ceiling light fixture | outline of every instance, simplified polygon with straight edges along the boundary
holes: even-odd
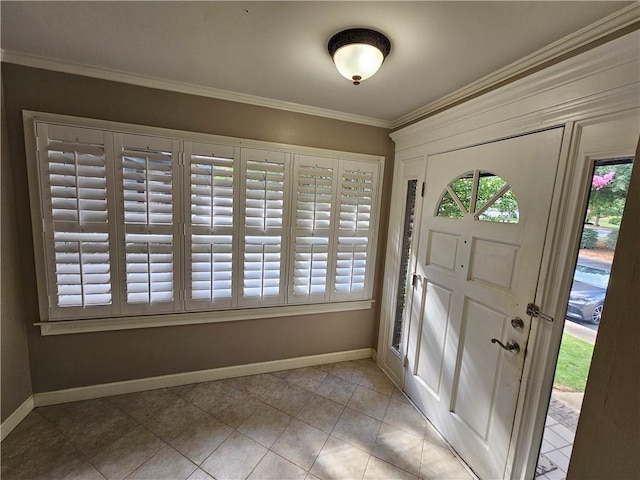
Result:
[[[342,31],[334,35],[328,42],[328,50],[340,74],[352,81],[354,85],[359,85],[361,81],[368,79],[376,73],[391,49],[391,43],[387,37],[381,33],[374,30],[363,28],[354,28]]]

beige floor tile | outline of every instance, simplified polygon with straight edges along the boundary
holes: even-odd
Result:
[[[239,479],[245,480],[267,452],[266,448],[254,441],[238,432],[234,432],[214,451],[212,455],[207,458],[200,468],[215,478],[232,480]]]
[[[185,480],[216,480],[204,471],[198,468]]]
[[[272,452],[267,452],[260,462],[248,478],[251,480],[303,480],[308,473],[298,466]]]
[[[312,392],[317,388],[327,375],[328,373],[317,368],[311,367],[297,369],[286,371],[282,378],[289,382]]]
[[[444,449],[425,441],[422,455],[420,476],[424,480],[437,480],[441,479],[462,480],[472,480],[473,478],[469,473],[462,465],[454,454],[447,449]]]
[[[208,411],[213,415],[220,420],[233,428],[237,428],[240,424],[252,415],[253,413],[262,403],[248,394],[237,389],[233,388],[213,407]]]
[[[392,399],[400,402],[410,404],[409,400],[406,397],[397,387],[394,387],[392,395]]]
[[[50,473],[50,478],[58,480],[105,480],[105,477],[91,464],[85,461],[78,461],[80,462],[66,464]]]
[[[256,409],[254,413],[237,428],[238,431],[268,448],[273,444],[291,422],[292,417],[285,413],[271,407],[263,404]]]
[[[350,444],[370,453],[375,443],[377,435],[381,425],[381,422],[373,418],[350,409],[346,408],[333,431],[332,435]]]
[[[57,428],[76,449],[82,458],[87,459],[137,427],[137,422],[105,398],[51,406],[39,409],[42,415]]]
[[[17,466],[22,465],[39,454],[39,451],[57,443],[61,441],[65,441],[63,435],[38,413],[39,409],[30,413],[2,442],[0,450],[0,463],[2,467],[1,471],[2,475],[7,471]]]
[[[249,377],[249,380],[244,385],[244,391],[266,403],[269,403],[278,398],[280,392],[288,386],[287,382],[277,377],[270,374],[262,374]]]
[[[376,367],[376,362],[375,362],[371,357],[352,361],[355,365],[359,366],[366,369],[373,367]]]
[[[328,374],[333,370],[334,366],[334,364],[323,364],[321,365],[317,365],[313,367],[317,369],[318,369]]]
[[[57,480],[170,479],[207,480],[226,478],[296,478],[313,480],[331,478],[412,478],[419,473],[425,478],[472,478],[433,428],[391,382],[370,358],[233,379],[182,386],[40,408],[34,411],[2,442],[0,465],[2,480],[32,480],[51,477]]]
[[[81,424],[72,432],[67,433],[68,440],[84,458],[90,458],[106,447],[133,430],[139,425],[133,418],[118,410],[95,420]]]
[[[449,445],[435,429],[429,422],[427,422],[424,439],[425,441],[442,448],[449,450]]]
[[[130,475],[126,480],[179,480],[186,479],[197,467],[197,466],[171,447],[167,445]]]
[[[418,477],[407,472],[373,456],[371,456],[368,463],[364,476],[364,480],[418,480]]]
[[[29,458],[23,458],[21,463],[2,473],[2,480],[32,480],[42,478],[56,478],[51,476],[51,472],[60,472],[60,476],[64,478],[68,474],[73,475],[75,466],[83,463],[73,448],[72,449],[64,439],[39,450],[35,448],[30,450],[33,456]]]
[[[423,438],[427,422],[417,410],[410,404],[391,399],[384,418],[384,422],[409,432],[416,436]]]
[[[376,364],[372,364],[363,374],[359,384],[369,389],[388,396],[392,394],[395,387],[393,383]]]
[[[271,448],[271,450],[299,466],[308,471],[319,454],[329,435],[296,419],[294,419],[285,430]]]
[[[346,406],[356,388],[356,384],[330,374],[323,380],[314,393],[318,394],[335,402]]]
[[[362,363],[357,363],[357,361],[350,361],[348,362],[344,362],[336,363],[331,373],[333,375],[353,383],[358,384],[362,378],[364,373],[367,369],[367,366],[363,366]]]
[[[165,443],[141,425],[103,450],[91,459],[91,463],[109,480],[116,479],[123,479],[145,462],[161,449]]]
[[[423,441],[422,437],[418,437],[404,430],[383,423],[378,436],[372,454],[376,457],[417,476],[420,475],[420,471],[422,455]]]
[[[354,392],[347,406],[352,409],[380,420],[384,418],[390,397],[363,387],[364,386],[358,386]]]
[[[153,417],[180,400],[182,400],[182,398],[166,389],[157,389],[119,396],[111,397],[110,401],[125,412],[137,420],[143,422]]]
[[[305,404],[311,395],[311,392],[299,386],[287,383],[273,395],[272,394],[270,401],[264,402],[288,414],[295,416]]]
[[[333,401],[316,394],[312,394],[305,405],[297,414],[297,418],[325,432],[330,433],[335,426],[345,407]]]
[[[205,415],[186,428],[183,432],[170,442],[172,446],[188,458],[193,462],[199,465],[233,432],[233,429],[219,420],[209,415]]]
[[[215,381],[213,382],[206,382],[193,385],[188,385],[171,389],[172,392],[180,396],[187,401],[208,412],[212,408],[229,392],[230,388],[221,382]]]
[[[142,423],[154,433],[167,442],[171,441],[185,429],[194,422],[205,415],[203,411],[192,404],[183,399],[178,397],[175,403],[150,418],[146,418]]]
[[[337,438],[330,436],[309,473],[323,480],[329,480],[362,479],[369,459],[369,454]]]

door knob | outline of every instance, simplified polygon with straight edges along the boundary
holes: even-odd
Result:
[[[506,343],[506,345],[502,343],[499,339],[495,338],[491,338],[491,343],[496,343],[503,349],[517,354],[520,350],[520,345],[516,342],[511,340]]]

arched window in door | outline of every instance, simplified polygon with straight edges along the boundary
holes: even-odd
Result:
[[[519,223],[519,206],[515,195],[511,188],[505,180],[491,172],[480,170],[475,170],[464,173],[449,183],[441,195],[435,215],[440,217],[457,218],[462,218],[469,215],[475,220],[482,221],[508,223]]]

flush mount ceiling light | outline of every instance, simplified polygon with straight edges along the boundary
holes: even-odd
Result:
[[[363,28],[355,28],[342,31],[334,35],[328,42],[328,50],[340,74],[352,81],[354,85],[359,85],[361,81],[368,79],[376,73],[391,49],[391,43],[386,36],[374,30]]]

